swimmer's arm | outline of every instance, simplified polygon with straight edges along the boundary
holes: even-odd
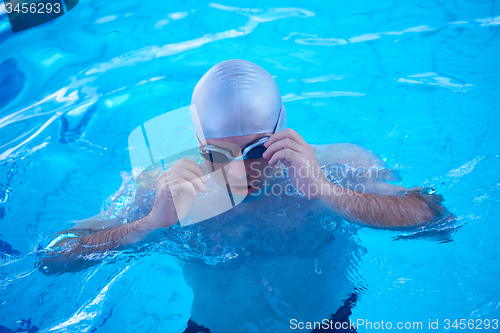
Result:
[[[379,168],[385,168],[385,164],[375,153],[364,147],[349,143],[337,143],[333,144],[312,146],[320,164],[336,163],[342,165],[364,166],[376,170],[374,175],[368,174],[362,187],[365,191],[361,192],[344,188],[328,182],[329,190],[322,199],[335,209],[342,216],[349,220],[378,227],[399,227],[414,226],[427,223],[435,219],[443,213],[444,207],[440,204],[441,198],[436,195],[422,194],[418,189],[410,190],[402,186],[398,186],[385,182],[399,180],[398,175],[391,170]]]
[[[110,228],[91,233],[80,238],[80,243],[84,249],[88,248],[90,250],[85,250],[82,252],[88,252],[103,251],[122,246],[134,244],[141,240],[152,231],[159,228],[150,214],[145,217],[138,220]]]
[[[42,258],[39,268],[44,272],[51,273],[67,270],[78,269],[83,268],[82,263],[84,256],[94,253],[102,252],[134,244],[142,240],[149,234],[157,229],[165,227],[165,223],[172,225],[177,222],[177,217],[175,213],[166,215],[164,211],[156,210],[152,210],[150,214],[138,220],[110,228],[98,231],[70,229],[59,233],[59,235],[69,235],[45,251],[47,255]],[[158,214],[163,214],[161,219],[158,218]]]
[[[354,166],[363,165],[367,167],[373,165],[377,167],[377,158],[375,154],[367,155],[360,146],[349,144],[337,144],[322,146],[311,146],[295,131],[291,129],[275,132],[264,145],[268,149],[264,152],[263,157],[269,159],[268,165],[274,165],[278,160],[294,172],[293,180],[300,191],[310,199],[320,199],[341,216],[349,220],[378,227],[410,227],[430,222],[438,218],[445,210],[440,204],[441,198],[437,196],[425,195],[416,191],[408,191],[402,196],[391,196],[357,191],[342,187],[330,182],[324,174],[316,168],[325,163],[349,164]],[[305,167],[308,172],[304,175],[300,175],[300,169]],[[316,164],[313,155],[319,163]],[[366,160],[362,160],[363,156]]]
[[[341,216],[348,220],[366,224],[377,227],[410,227],[425,224],[435,220],[443,214],[445,210],[440,203],[442,200],[439,196],[419,193],[416,191],[409,191],[402,196],[390,196],[361,192],[352,190],[338,186],[332,183],[328,182],[326,190],[320,198],[324,202],[331,207]]]

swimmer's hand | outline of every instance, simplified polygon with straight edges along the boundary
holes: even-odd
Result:
[[[309,199],[315,199],[319,198],[322,192],[322,187],[329,183],[320,166],[317,158],[312,147],[295,131],[289,128],[275,133],[266,141],[264,145],[267,149],[262,156],[266,159],[269,159],[268,165],[274,165],[279,161],[288,168],[290,179],[298,190]]]
[[[148,216],[148,222],[154,228],[169,227],[173,225],[182,218],[186,217],[193,203],[194,197],[197,195],[197,191],[203,192],[207,190],[204,184],[207,180],[202,167],[193,161],[183,158],[164,173],[159,176],[157,186],[157,191],[154,204],[152,210]]]

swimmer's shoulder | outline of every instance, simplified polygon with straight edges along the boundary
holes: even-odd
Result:
[[[383,166],[383,164],[379,157],[372,151],[362,146],[351,143],[331,143],[333,144],[317,145],[311,145],[320,164],[323,165],[334,163],[345,165],[376,167]]]

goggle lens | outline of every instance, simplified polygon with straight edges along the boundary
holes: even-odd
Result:
[[[248,158],[253,159],[258,159],[262,158],[263,153],[266,151],[264,144],[262,144],[260,145],[255,147],[250,150],[247,154]]]
[[[222,153],[213,151],[211,153],[207,152],[202,152],[201,154],[205,160],[220,164],[228,162],[228,157]]]
[[[264,143],[269,139],[267,137],[260,140],[249,146],[243,150],[243,156],[236,158],[231,157],[231,152],[227,151],[222,152],[217,150],[223,150],[222,148],[204,149],[201,152],[201,154],[205,160],[215,163],[221,164],[230,161],[245,159],[260,159],[266,150]],[[248,150],[247,149],[253,145],[257,145]]]

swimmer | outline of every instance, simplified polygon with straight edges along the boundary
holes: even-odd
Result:
[[[446,212],[438,197],[385,182],[397,177],[392,171],[386,170],[378,157],[368,149],[350,143],[336,143],[325,145],[310,145],[294,130],[286,127],[286,110],[276,83],[271,75],[261,67],[249,61],[235,59],[221,62],[210,69],[200,80],[193,91],[192,104],[197,107],[193,122],[201,154],[206,161],[201,165],[184,157],[158,177],[154,199],[145,216],[129,223],[113,225],[108,222],[90,219],[65,232],[78,236],[64,239],[58,245],[65,250],[57,256],[44,258],[44,265],[54,267],[73,258],[78,254],[106,250],[136,243],[154,230],[173,227],[193,210],[215,207],[217,188],[231,193],[233,199],[241,202],[225,212],[190,226],[194,239],[206,239],[206,243],[187,242],[195,251],[206,254],[230,253],[234,259],[214,266],[194,262],[183,264],[184,275],[194,294],[190,320],[185,332],[282,332],[297,331],[290,322],[312,323],[327,320],[346,322],[357,297],[345,275],[348,241],[332,238],[331,230],[318,227],[325,210],[339,220],[343,219],[372,227],[412,227],[438,220]],[[326,175],[320,166],[342,166],[340,175],[333,173]],[[353,332],[353,330],[322,330],[303,326],[306,332]],[[346,177],[346,170],[364,170],[363,177]],[[276,185],[281,189],[292,189],[291,196],[282,191],[277,195]],[[197,194],[207,192],[209,185],[213,187],[205,198],[200,199]],[[143,201],[137,193],[137,206]]]

